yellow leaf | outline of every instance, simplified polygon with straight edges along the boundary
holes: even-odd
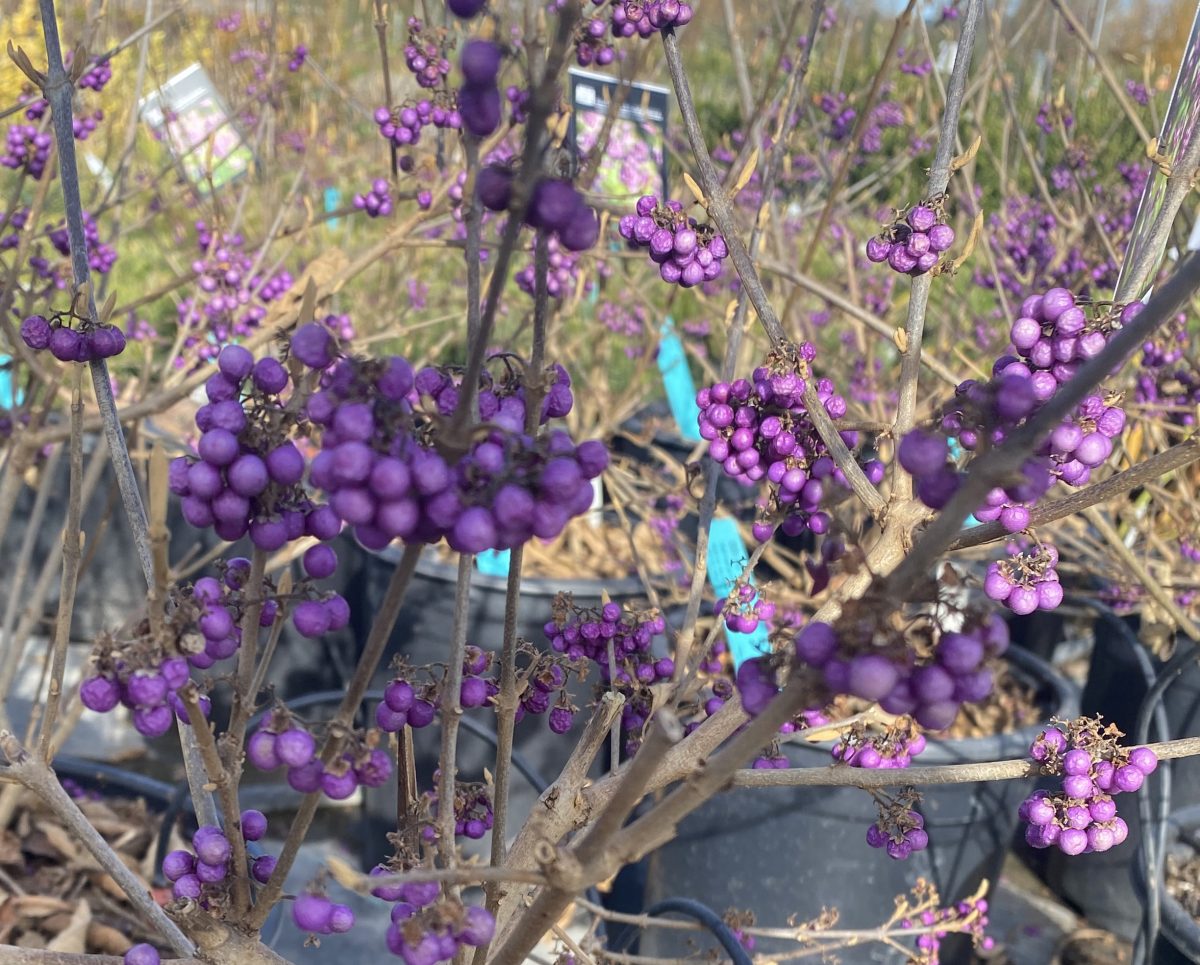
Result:
[[[752,152],[737,179],[732,192],[734,196],[744,188],[755,172],[759,158],[760,153],[757,146]]]
[[[704,203],[705,197],[703,191],[686,170],[683,174],[683,178],[689,189],[697,202]]]

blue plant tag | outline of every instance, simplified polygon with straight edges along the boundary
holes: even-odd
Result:
[[[11,357],[0,353],[0,407],[11,409],[15,407],[16,403],[12,373],[10,366]]]
[[[682,438],[688,441],[697,441],[701,439],[698,423],[699,409],[695,401],[696,389],[687,361],[683,345],[675,331],[673,321],[668,317],[661,329],[661,337],[657,359],[668,401]]]
[[[718,598],[727,596],[734,582],[741,574],[749,555],[744,544],[736,522],[732,517],[713,517],[710,527],[707,554],[707,567],[709,582]],[[746,660],[769,653],[770,645],[766,624],[760,622],[755,631],[749,634],[725,630],[735,670]]]
[[[327,213],[335,211],[340,207],[342,198],[340,190],[334,186],[328,186],[324,192],[324,208]],[[331,228],[335,229],[339,227],[341,218],[331,218],[328,223]]]
[[[509,571],[511,550],[496,550],[490,549],[476,555],[476,565],[481,574],[497,577],[507,577]]]
[[[949,450],[951,457],[956,460],[965,452],[956,437],[948,437]],[[982,523],[973,514],[968,516],[964,523],[963,528],[967,529],[982,525]]]

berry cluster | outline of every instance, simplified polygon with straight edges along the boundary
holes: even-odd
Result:
[[[643,730],[652,708],[652,685],[671,679],[676,667],[670,657],[656,657],[652,650],[652,641],[666,631],[666,620],[655,612],[624,610],[617,603],[609,602],[597,609],[576,607],[568,595],[559,594],[554,601],[551,620],[545,624],[544,631],[553,650],[577,661],[583,659],[595,665],[602,690],[613,689],[625,695],[626,701],[622,709],[621,725],[626,756],[633,756],[640,745]],[[550,717],[551,729],[561,733],[569,727],[569,707],[564,710],[565,693]],[[560,677],[552,672],[550,682],[560,687]],[[555,712],[561,717],[556,725]]]
[[[508,356],[497,356],[506,366],[502,377],[483,372],[477,398],[480,417],[491,430],[476,438],[454,465],[437,450],[437,428],[458,409],[461,375],[449,370],[426,368],[415,376],[407,362],[398,356],[382,361],[344,359],[333,365],[333,339],[326,329],[311,322],[298,331],[292,342],[293,356],[308,366],[322,370],[321,387],[308,401],[305,414],[320,431],[321,450],[312,462],[311,484],[329,494],[332,513],[352,527],[363,545],[379,550],[393,539],[431,543],[445,538],[456,551],[474,553],[517,546],[533,537],[556,538],[570,518],[589,510],[593,496],[592,480],[605,469],[608,454],[600,442],[575,443],[559,429],[538,440],[524,435],[525,409],[523,380]],[[565,415],[573,404],[566,370],[556,365],[541,411],[541,421]]]
[[[452,960],[462,947],[482,947],[492,940],[495,928],[494,917],[482,906],[466,906],[442,892],[441,885],[432,881],[407,881],[395,884],[385,883],[373,888],[371,894],[393,904],[390,925],[386,934],[387,947],[394,954],[403,958],[407,965],[434,965]],[[378,865],[369,873],[375,877],[383,877],[405,869]]]
[[[1019,813],[1022,821],[1027,821],[1026,841],[1036,849],[1056,846],[1067,855],[1106,851],[1123,842],[1129,833],[1126,822],[1118,816],[1114,797],[1119,793],[1137,791],[1157,766],[1158,758],[1148,747],[1126,748],[1117,743],[1122,734],[1114,725],[1102,725],[1101,720],[1086,717],[1045,729],[1030,747],[1030,756],[1042,765],[1043,772],[1063,777],[1060,789],[1054,792],[1038,790],[1022,803]]]
[[[78,80],[79,87],[97,92],[101,92],[113,76],[110,59],[106,58],[97,58],[84,72]]]
[[[491,134],[499,127],[501,119],[501,96],[497,81],[503,54],[501,48],[497,44],[481,39],[473,39],[466,43],[461,51],[460,67],[464,80],[463,86],[458,89],[458,106],[464,126],[470,133],[478,137],[485,137]]]
[[[600,19],[592,18],[583,20],[576,30],[575,43],[576,61],[581,66],[606,66],[612,63],[616,56],[616,51],[612,44],[605,39],[610,30],[610,25]]]
[[[90,670],[80,686],[80,703],[93,712],[107,713],[120,704],[131,710],[133,724],[139,733],[152,738],[166,734],[176,716],[183,724],[188,722],[186,710],[177,692],[189,683],[189,662],[203,666],[203,655],[196,630],[202,611],[186,595],[176,598],[157,632],[147,616],[119,631],[101,633],[90,657]],[[211,702],[205,695],[198,700],[202,713],[208,714]]]
[[[819,508],[831,485],[845,486],[844,476],[833,463],[810,418],[803,398],[809,366],[815,356],[815,349],[807,342],[795,349],[772,352],[765,365],[755,369],[751,380],[739,379],[731,383],[719,382],[697,393],[700,435],[709,442],[709,456],[721,463],[726,475],[749,485],[765,478],[769,488],[759,500],[759,520],[754,527],[754,536],[761,541],[769,539],[780,519],[784,532],[795,537],[805,531],[824,534],[830,527],[830,517]],[[827,378],[816,382],[816,392],[827,414],[835,420],[845,415],[846,403]],[[872,461],[864,467],[875,482],[882,478],[883,464]],[[857,440],[851,433],[842,434],[849,445]]]
[[[235,557],[224,563],[222,578],[204,577],[197,580],[192,591],[192,600],[198,609],[196,623],[204,642],[203,651],[189,654],[189,662],[199,669],[208,669],[218,661],[232,657],[240,647],[242,627],[250,602],[246,585],[251,569],[250,561],[243,557]],[[264,628],[272,626],[279,612],[279,604],[272,596],[275,587],[265,579],[259,593],[263,600],[260,611],[259,625]]]
[[[482,782],[470,783],[456,780],[454,790],[455,834],[473,840],[482,839],[493,826],[494,816],[490,785]],[[438,795],[435,788],[425,792],[424,797],[431,818],[421,828],[422,839],[431,843],[437,840]],[[438,776],[440,772],[434,772],[434,788],[439,786]]]
[[[387,180],[382,178],[378,178],[373,181],[369,190],[365,193],[356,193],[353,198],[353,205],[356,209],[365,211],[370,218],[385,216],[392,212],[392,201],[390,193],[390,186]]]
[[[760,621],[769,621],[774,618],[776,609],[774,602],[765,599],[754,585],[749,583],[742,583],[735,586],[728,596],[717,600],[713,612],[722,617],[728,630],[738,633],[752,633],[758,628]]]
[[[1138,301],[1119,309],[1107,304],[1095,305],[1090,316],[1072,293],[1064,288],[1052,288],[1043,294],[1029,296],[1022,303],[1019,316],[1012,324],[1009,338],[1028,370],[1028,377],[1033,380],[1034,396],[1041,403],[1053,396],[1058,386],[1070,380],[1082,364],[1102,352],[1113,329],[1131,321],[1145,306]]]
[[[1050,544],[1040,544],[1031,552],[1017,552],[1006,560],[990,563],[986,572],[983,587],[988,598],[1001,603],[1018,615],[1025,615],[1037,610],[1054,610],[1061,604],[1064,594],[1056,569],[1059,557],[1057,548]]]
[[[985,662],[1004,653],[1009,641],[1007,624],[996,613],[972,609],[964,611],[961,631],[945,631],[928,624],[899,628],[879,624],[878,607],[865,598],[847,611],[836,629],[825,622],[808,623],[794,639],[797,658],[820,672],[825,686],[831,694],[847,694],[878,703],[887,713],[912,716],[919,725],[930,730],[943,730],[952,724],[962,703],[981,701],[991,692],[994,677]],[[932,653],[932,660],[916,664],[913,653]],[[915,633],[922,635],[920,640],[909,639]]]
[[[893,860],[904,860],[914,853],[925,849],[929,842],[929,835],[924,829],[924,817],[913,807],[920,797],[910,788],[901,791],[893,797],[880,793],[876,794],[878,820],[869,826],[866,833],[866,841],[871,848],[883,848]]]
[[[73,117],[73,135],[76,140],[85,141],[98,127],[104,116],[102,111],[97,110],[89,114],[78,114]]]
[[[111,270],[117,259],[117,254],[114,247],[101,241],[98,227],[91,215],[85,211],[82,215],[86,250],[88,255],[88,263],[91,270],[101,274],[107,274]],[[47,229],[47,236],[58,253],[65,258],[69,258],[71,254],[70,242],[67,228],[65,222],[52,229]]]
[[[412,17],[407,20],[408,40],[404,49],[405,65],[414,76],[419,86],[426,89],[435,89],[441,86],[451,70],[451,64],[446,55],[450,46],[445,30],[428,31],[419,19]]]
[[[305,44],[298,44],[293,50],[288,61],[287,68],[292,73],[298,72],[303,66],[307,58],[309,50]]]
[[[599,238],[600,225],[596,213],[568,180],[555,178],[541,178],[534,186],[524,218],[526,224],[551,235],[551,242],[570,252],[580,252],[592,247]],[[481,169],[476,181],[476,191],[481,203],[490,211],[501,212],[506,210],[511,202],[514,173],[510,167],[499,164],[490,164]],[[575,268],[572,260],[568,268]]]
[[[923,885],[929,897],[924,900],[924,909],[914,909],[899,921],[898,926],[901,931],[925,930],[915,941],[918,956],[912,961],[921,965],[938,965],[941,942],[951,933],[969,935],[975,948],[985,953],[995,948],[995,940],[984,932],[989,922],[988,914],[989,904],[982,892],[950,907],[938,908],[940,900],[932,886],[919,880],[917,892],[919,896]]]
[[[351,736],[338,760],[326,766],[317,755],[317,741],[309,729],[284,710],[278,709],[268,716],[260,729],[250,736],[246,745],[246,759],[259,770],[272,771],[284,765],[287,769],[286,778],[290,787],[303,794],[322,792],[332,800],[343,800],[350,797],[360,785],[367,787],[381,787],[392,773],[391,759],[385,751],[374,746],[378,733]]]
[[[377,706],[375,718],[377,724],[384,732],[397,733],[406,725],[418,729],[425,727],[433,722],[438,704],[438,689],[435,683],[428,683],[418,688],[402,676],[390,681],[384,690],[384,701]]]
[[[857,723],[844,733],[831,751],[834,760],[856,767],[871,769],[902,769],[908,767],[912,760],[926,748],[926,737],[917,730],[911,717],[902,716],[893,723],[880,727],[873,727],[863,723]]]
[[[917,276],[927,273],[937,265],[942,253],[948,250],[955,240],[955,232],[949,224],[945,223],[944,198],[937,198],[915,205],[899,216],[878,235],[869,239],[866,245],[866,258],[875,263],[886,262],[895,272]]]
[[[216,358],[222,346],[236,338],[248,336],[259,324],[266,313],[266,306],[287,291],[293,282],[290,274],[282,270],[269,275],[254,270],[255,257],[243,250],[244,240],[240,234],[228,234],[210,229],[204,221],[196,221],[197,240],[201,255],[190,264],[197,277],[198,294],[182,299],[177,309],[179,326],[188,331],[182,347],[193,356],[192,364],[198,365]],[[188,363],[181,357],[174,362],[178,368]]]
[[[390,109],[382,107],[376,109],[374,119],[382,136],[398,147],[414,146],[419,143],[422,129],[430,124],[439,129],[459,129],[463,122],[457,109],[444,105],[442,96],[435,96],[434,100],[424,98],[411,105]]]
[[[294,900],[292,912],[293,921],[300,930],[305,932],[324,935],[346,933],[354,926],[355,918],[353,910],[347,906],[333,902],[325,895],[310,891],[300,895]]]
[[[161,965],[161,958],[158,952],[153,946],[146,943],[139,943],[130,947],[125,953],[122,960],[123,965]]]
[[[615,37],[631,37],[635,35],[646,38],[663,29],[683,26],[691,21],[694,11],[690,4],[681,0],[611,0],[611,30]],[[592,0],[598,7],[610,0]]]
[[[567,249],[561,241],[559,235],[552,235],[547,242],[548,255],[547,292],[550,297],[560,300],[573,295],[580,289],[580,279],[583,274],[582,291],[587,292],[592,290],[594,284],[589,276],[580,272],[578,253]],[[520,289],[532,297],[536,294],[536,276],[534,260],[531,256],[530,261],[521,269],[514,274],[515,282]],[[568,229],[567,238],[571,237]]]
[[[340,532],[340,521],[328,507],[313,505],[301,483],[307,461],[288,436],[298,423],[299,415],[280,397],[290,385],[289,373],[277,359],[267,356],[257,360],[241,345],[226,345],[218,355],[217,370],[204,384],[209,403],[196,410],[195,423],[200,432],[196,456],[180,456],[170,464],[169,485],[172,492],[182,497],[182,512],[187,521],[198,528],[211,527],[221,539],[232,542],[248,535],[255,547],[269,553],[307,535],[329,541]],[[325,326],[314,322],[305,328],[315,328],[332,338]]]
[[[35,125],[13,124],[7,129],[4,154],[0,154],[0,166],[15,170],[23,169],[28,176],[36,180],[42,177],[49,158],[53,139],[51,133],[40,131]]]
[[[177,899],[190,899],[198,901],[205,907],[212,907],[222,903],[227,891],[230,874],[240,874],[239,870],[230,868],[232,846],[227,836],[219,827],[207,825],[199,827],[192,837],[192,850],[181,849],[170,852],[163,858],[162,873],[172,884],[173,897]],[[258,841],[266,834],[267,820],[261,811],[250,809],[241,812],[239,826],[243,839],[248,842]],[[261,855],[251,861],[250,874],[255,881],[263,884],[267,882],[276,864],[275,856]]]
[[[666,282],[688,288],[716,279],[720,275],[722,260],[729,254],[724,238],[709,224],[700,225],[696,220],[685,215],[683,203],[673,200],[662,201],[655,195],[645,195],[638,200],[635,214],[623,216],[618,223],[619,234],[633,247],[648,248],[652,260],[659,265],[660,277]]]
[[[126,344],[125,334],[119,327],[103,324],[94,325],[86,319],[81,320],[78,328],[70,328],[69,321],[76,316],[59,313],[54,316],[52,322],[41,315],[33,315],[23,319],[20,329],[22,340],[32,350],[48,350],[57,360],[65,362],[86,362],[114,357],[124,351]]]

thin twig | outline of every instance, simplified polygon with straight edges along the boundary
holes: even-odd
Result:
[[[59,708],[81,559],[81,528],[82,508],[81,489],[83,468],[82,423],[82,372],[77,368],[73,375],[71,422],[72,435],[69,447],[69,492],[67,516],[62,539],[62,553],[63,567],[58,611],[54,634],[49,686],[46,701],[45,715],[42,724],[39,753],[43,762],[50,763],[49,746]]]
[[[983,0],[969,0],[952,70],[937,148],[926,188],[926,198],[934,198],[945,193],[948,186],[960,115],[965,94],[977,29],[982,14]],[[927,272],[912,279],[905,330],[905,341],[902,348],[898,402],[893,435],[898,440],[913,428],[916,413],[925,321],[933,275]],[[912,498],[912,478],[895,460],[893,476],[892,501]]]
[[[442,727],[439,766],[437,825],[438,833],[438,849],[444,862],[449,866],[456,861],[455,830],[455,795],[457,771],[457,737],[462,714],[461,695],[466,639],[471,619],[470,594],[474,565],[474,555],[464,553],[459,555],[450,648],[447,663],[447,670],[442,686],[440,714]]]

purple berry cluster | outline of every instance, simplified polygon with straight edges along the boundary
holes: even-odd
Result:
[[[627,697],[622,710],[621,724],[625,755],[632,757],[640,746],[643,730],[653,707],[652,685],[672,679],[675,669],[674,661],[669,657],[655,655],[652,648],[653,639],[666,631],[666,620],[654,611],[624,610],[619,604],[608,602],[598,609],[577,607],[567,595],[560,594],[554,601],[551,620],[545,624],[544,631],[552,649],[576,661],[585,660],[596,666],[602,690],[614,689]],[[555,713],[562,705],[562,701],[551,713],[551,729],[564,733],[567,727],[556,726]]]
[[[180,301],[177,311],[179,326],[188,331],[182,346],[192,358],[187,362],[182,356],[174,361],[177,367],[196,365],[216,358],[222,346],[236,338],[246,337],[257,328],[266,313],[268,304],[276,300],[292,286],[290,273],[282,270],[268,275],[254,270],[255,257],[243,249],[245,239],[239,234],[227,234],[210,229],[204,221],[196,221],[198,247],[202,255],[191,263],[199,292]]]
[[[594,283],[587,273],[580,273],[579,256],[576,252],[569,250],[561,243],[559,235],[552,235],[547,242],[548,255],[547,292],[550,297],[559,300],[572,296],[580,289],[585,293],[593,289]],[[522,291],[531,296],[536,295],[536,277],[534,261],[531,257],[529,262],[515,273],[514,279],[517,285]],[[582,289],[580,285],[582,275]]]
[[[935,892],[923,910],[915,910],[899,921],[898,926],[901,931],[927,930],[916,938],[915,945],[919,956],[913,960],[930,965],[938,965],[941,942],[950,934],[962,934],[969,935],[975,948],[982,952],[987,952],[995,948],[995,940],[984,933],[989,921],[988,914],[989,904],[980,891],[978,895],[956,903],[953,907],[938,908],[939,901]],[[942,13],[948,11],[957,13],[947,6]]]
[[[376,108],[374,119],[382,136],[398,147],[411,147],[419,143],[422,130],[427,126],[431,125],[438,129],[459,129],[462,125],[461,115],[457,109],[444,103],[446,97],[436,94],[434,99],[422,98],[413,104],[391,109],[384,107]]]
[[[774,618],[776,609],[775,603],[764,598],[757,587],[749,583],[742,583],[735,586],[728,596],[717,600],[714,607],[714,613],[722,617],[728,630],[738,633],[753,633],[758,627],[761,621],[770,621]]]
[[[428,366],[415,376],[405,359],[333,361],[334,341],[328,330],[311,322],[298,331],[291,344],[294,358],[322,372],[319,390],[309,399],[305,411],[310,424],[319,428],[321,450],[312,462],[311,484],[329,495],[332,513],[352,527],[362,545],[378,550],[394,539],[432,543],[444,538],[458,552],[477,553],[490,548],[507,550],[532,538],[553,539],[571,518],[589,510],[593,496],[592,482],[607,466],[607,453],[601,442],[574,443],[565,431],[555,430],[536,440],[524,434],[525,406],[522,373],[509,357],[497,356],[506,369],[501,377],[484,372],[477,396],[479,415],[490,431],[475,439],[456,463],[450,463],[437,449],[436,428],[458,410],[461,374]],[[541,408],[541,421],[564,416],[572,406],[569,378],[560,365],[548,370],[552,379]]]
[[[936,198],[914,205],[878,234],[867,241],[866,248],[867,259],[876,263],[886,262],[894,271],[916,277],[931,271],[938,263],[942,254],[951,247],[955,239],[954,229],[945,222],[944,198]]]
[[[646,38],[663,29],[684,26],[691,21],[694,11],[690,4],[681,0],[611,0],[611,28],[614,37],[631,37],[635,35]],[[591,0],[599,7],[610,0]]]
[[[673,200],[661,201],[656,195],[645,195],[636,202],[636,214],[622,216],[618,223],[619,234],[633,247],[648,249],[652,260],[659,265],[660,277],[668,283],[690,288],[715,279],[721,274],[722,261],[729,254],[724,238],[709,224],[702,225],[684,214],[683,203]]]
[[[1104,725],[1099,719],[1086,717],[1045,729],[1031,745],[1030,756],[1042,766],[1042,772],[1063,777],[1058,791],[1037,790],[1021,804],[1020,819],[1027,822],[1026,841],[1035,848],[1056,847],[1067,855],[1106,851],[1126,840],[1129,828],[1118,815],[1114,797],[1121,792],[1136,792],[1157,766],[1158,759],[1149,747],[1126,748],[1116,743],[1123,734],[1112,725]]]
[[[473,840],[480,840],[493,828],[494,815],[489,784],[484,783],[455,781],[454,793],[455,834]],[[427,843],[434,843],[437,839],[438,794],[435,788],[424,792],[424,799],[431,818],[422,825],[421,836]],[[438,776],[440,772],[434,772],[434,788],[439,786]]]
[[[526,224],[551,236],[551,244],[571,252],[580,252],[591,248],[599,238],[600,227],[597,214],[568,180],[555,178],[541,178],[534,186],[524,218]],[[476,191],[482,205],[490,211],[502,212],[507,210],[511,201],[514,171],[504,164],[490,164],[481,169],[476,180]],[[575,268],[573,260],[566,266],[566,256],[559,254],[568,270]],[[561,280],[557,286],[562,289]]]
[[[78,80],[78,87],[96,92],[101,92],[113,76],[110,59],[106,58],[97,58],[84,72]]]
[[[189,654],[189,662],[198,669],[208,669],[218,661],[232,657],[240,648],[242,628],[250,603],[251,594],[246,585],[250,574],[251,563],[246,557],[234,557],[224,563],[221,579],[209,576],[198,579],[192,589],[192,600],[197,608],[196,626],[204,641],[203,650]],[[271,597],[275,587],[265,579],[259,593],[263,600],[260,611],[259,624],[263,629],[272,626],[279,613],[279,602]]]
[[[1026,615],[1036,610],[1054,610],[1061,604],[1064,594],[1056,569],[1059,558],[1058,549],[1051,544],[1039,544],[1032,551],[1015,553],[1006,560],[990,563],[985,574],[983,589],[989,598],[1001,603],[1018,615]]]
[[[142,735],[153,738],[166,734],[175,719],[188,723],[186,710],[177,692],[189,683],[189,664],[201,655],[196,632],[202,611],[186,596],[179,596],[158,633],[146,617],[118,631],[104,633],[99,636],[91,654],[89,671],[80,687],[80,700],[84,707],[98,713],[108,713],[121,704],[131,711],[134,727]],[[207,716],[210,706],[209,697],[200,696],[199,708]]]
[[[384,701],[377,707],[375,717],[376,723],[383,732],[396,733],[406,726],[418,729],[428,726],[435,719],[439,700],[438,686],[431,682],[416,687],[404,675],[390,680],[384,691]],[[464,690],[467,681],[464,677]]]
[[[992,691],[993,675],[986,663],[1006,651],[1009,641],[1007,624],[996,613],[972,608],[962,612],[963,625],[960,631],[922,630],[933,636],[923,638],[921,649],[932,654],[932,660],[919,662],[906,630],[880,626],[877,606],[862,601],[839,621],[838,628],[822,622],[809,623],[794,638],[798,660],[820,672],[825,688],[832,694],[848,694],[864,700],[878,701],[883,710],[894,715],[911,715],[921,727],[940,731],[953,724],[962,703],[982,701]]]
[[[308,47],[303,44],[298,44],[292,51],[286,68],[293,73],[298,72],[303,66],[306,61],[309,51]]]
[[[879,819],[868,827],[866,838],[869,847],[885,849],[889,857],[895,860],[904,860],[914,853],[925,849],[929,842],[929,835],[924,829],[924,818],[918,811],[905,808],[898,809],[892,806],[896,802],[887,799],[879,802]]]
[[[408,39],[404,49],[405,64],[421,88],[432,89],[442,87],[451,70],[451,64],[447,56],[451,44],[445,30],[428,30],[419,18],[411,17],[407,21]]]
[[[111,270],[117,259],[115,247],[101,241],[98,225],[86,210],[82,215],[89,268],[100,274],[106,274]],[[47,236],[58,253],[65,258],[69,258],[71,253],[68,231],[65,222],[52,229],[47,229]]]
[[[431,965],[451,961],[462,947],[482,947],[491,942],[495,929],[495,921],[491,914],[482,906],[466,906],[444,893],[437,882],[408,881],[396,884],[384,883],[373,889],[371,895],[393,903],[391,922],[386,934],[386,945],[393,954],[402,958],[407,965]],[[406,869],[381,865],[373,868],[370,874],[375,877],[383,877]]]
[[[833,485],[845,486],[844,476],[833,463],[810,418],[803,397],[806,386],[806,376],[816,351],[810,343],[789,350],[773,352],[764,365],[754,370],[752,380],[738,379],[731,383],[719,382],[697,393],[700,435],[709,442],[708,455],[719,462],[727,476],[749,485],[767,479],[767,491],[758,501],[759,519],[754,526],[754,536],[761,541],[769,540],[777,524],[791,537],[809,531],[819,534],[828,532],[831,518],[819,508]],[[815,390],[827,414],[835,420],[846,415],[846,404],[829,379],[819,379]],[[864,467],[872,482],[882,480],[883,465],[873,460]],[[858,440],[853,433],[841,434],[849,446]]]
[[[17,123],[9,126],[6,133],[4,153],[0,155],[0,165],[13,170],[23,170],[30,177],[36,180],[40,179],[44,173],[50,154],[53,137],[49,132],[40,131],[37,126]]]
[[[831,751],[833,759],[854,767],[873,769],[902,769],[909,766],[913,758],[920,754],[926,747],[926,737],[917,730],[911,718],[903,716],[892,723],[881,727],[874,727],[858,722],[844,733]]]
[[[280,397],[291,385],[287,369],[270,355],[256,360],[250,351],[239,345],[225,345],[217,358],[217,370],[204,385],[209,402],[196,411],[195,422],[200,434],[195,455],[177,457],[170,465],[169,484],[171,491],[182,498],[181,508],[186,521],[198,528],[211,527],[221,539],[232,542],[248,535],[255,548],[274,553],[290,541],[309,536],[328,541],[339,534],[341,523],[330,508],[313,504],[302,484],[307,460],[288,436],[298,425],[299,415]],[[315,322],[308,325],[333,338],[324,326]]]
[[[501,121],[501,96],[497,81],[504,52],[497,44],[481,39],[471,39],[463,46],[460,56],[460,67],[464,81],[458,92],[458,107],[465,129],[477,137],[485,137],[496,131]]]
[[[610,32],[610,24],[599,18],[585,18],[576,29],[575,44],[576,61],[581,67],[598,66],[606,66],[612,63],[616,56],[616,50],[607,37]]]
[[[90,321],[75,319],[80,322],[78,328],[70,327],[69,320],[76,318],[59,313],[50,320],[41,315],[33,315],[25,318],[20,327],[20,333],[25,345],[34,350],[48,350],[54,358],[64,362],[86,362],[114,357],[122,353],[126,346],[126,336],[119,327],[103,324],[93,325]]]
[[[376,178],[366,193],[356,193],[353,198],[353,205],[356,209],[365,211],[368,216],[372,218],[389,215],[393,209],[389,182],[383,178]]]
[[[374,746],[378,734],[353,735],[338,760],[326,765],[317,754],[317,740],[310,729],[284,710],[278,709],[268,716],[261,728],[251,735],[246,744],[246,758],[253,766],[262,771],[272,771],[282,766],[287,768],[286,777],[289,786],[303,794],[322,792],[332,800],[343,800],[350,797],[359,786],[382,787],[392,773],[391,759],[386,751]]]
[[[320,935],[340,934],[348,932],[355,925],[355,916],[353,910],[345,905],[333,902],[325,895],[310,891],[297,896],[293,904],[292,913],[293,922],[301,931]]]
[[[192,848],[175,850],[163,856],[162,873],[172,884],[172,892],[175,899],[192,899],[209,909],[218,909],[227,902],[231,875],[237,876],[243,873],[230,865],[233,849],[228,837],[219,827],[208,825],[199,827],[192,837]],[[261,811],[247,809],[240,814],[239,828],[243,839],[248,842],[258,841],[266,834],[267,820]],[[261,855],[250,863],[250,877],[261,884],[267,883],[277,860],[271,855]]]

